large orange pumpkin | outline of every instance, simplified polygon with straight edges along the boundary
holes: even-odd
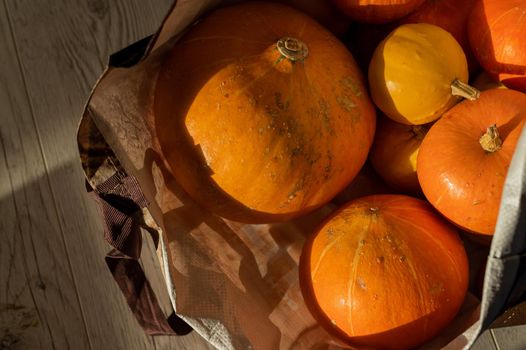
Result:
[[[313,315],[328,332],[355,347],[369,349],[407,349],[415,347],[431,339],[452,321],[462,304],[468,288],[468,263],[463,244],[453,226],[444,220],[424,201],[401,195],[378,195],[358,199],[350,202],[328,218],[306,242],[300,260],[300,283],[306,304]]]
[[[368,23],[385,23],[397,20],[409,14],[424,2],[424,0],[332,0],[347,16],[356,21]]]
[[[494,74],[507,86],[520,90],[526,90],[526,22],[525,18],[526,8],[526,0],[478,0],[472,10],[468,24],[469,41],[476,57],[484,69]]]
[[[430,203],[447,218],[467,231],[488,236],[493,235],[496,223],[505,178],[517,142],[526,119],[526,94],[506,89],[493,89],[482,92],[479,99],[475,101],[465,101],[457,105],[443,115],[431,128],[421,144],[417,160],[417,175],[423,191]]]
[[[160,71],[155,92],[155,126],[161,149],[175,178],[194,200],[218,215],[243,222],[269,222],[289,219],[303,214],[328,202],[352,180],[366,160],[375,129],[375,112],[364,85],[363,79],[351,55],[339,40],[311,18],[290,7],[274,3],[249,2],[216,10],[192,28],[171,50]]]

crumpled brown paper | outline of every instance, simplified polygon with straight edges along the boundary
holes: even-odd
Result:
[[[141,62],[129,68],[108,68],[94,90],[84,116],[93,120],[116,157],[105,159],[115,169],[117,165],[129,174],[137,178],[150,205],[149,210],[155,222],[150,223],[161,231],[160,260],[170,297],[177,313],[212,344],[221,349],[307,349],[338,348],[339,344],[317,325],[304,304],[298,284],[298,260],[305,237],[335,206],[329,205],[308,216],[291,222],[269,225],[247,225],[226,220],[207,212],[191,200],[170,174],[155,137],[152,102],[157,73],[167,52],[181,34],[206,11],[233,1],[205,0],[179,0],[166,18]],[[472,343],[481,330],[480,300],[469,294],[462,311],[447,330],[420,349],[463,349]],[[483,258],[484,251],[472,246],[472,267],[476,269],[475,258]],[[95,182],[97,176],[108,177],[100,171],[87,176]]]

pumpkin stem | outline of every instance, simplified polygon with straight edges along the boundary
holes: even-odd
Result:
[[[452,82],[451,87],[451,91],[453,96],[459,96],[467,99],[471,101],[478,99],[480,95],[480,91],[477,89],[457,79],[456,79]]]
[[[492,153],[502,148],[502,140],[500,137],[496,124],[493,125],[488,127],[486,132],[480,137],[479,142],[483,149],[487,152]]]
[[[429,124],[426,124],[422,125],[414,125],[411,127],[411,131],[414,136],[417,140],[421,140],[424,138],[428,131],[430,127],[430,125]]]
[[[280,53],[286,58],[293,62],[298,61],[303,61],[308,55],[309,51],[307,45],[298,39],[290,37],[285,37],[278,40],[277,44],[277,48]]]

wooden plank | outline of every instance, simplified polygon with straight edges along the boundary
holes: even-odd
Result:
[[[106,0],[83,0],[72,2],[17,0],[6,0],[20,57],[20,61],[33,111],[33,116],[44,156],[53,198],[48,201],[48,205],[57,209],[59,222],[55,229],[64,239],[89,338],[91,349],[151,349],[180,348],[185,344],[194,349],[203,348],[204,341],[193,333],[187,337],[147,337],[138,326],[122,296],[103,262],[103,257],[109,248],[102,241],[102,227],[98,210],[83,189],[83,175],[79,164],[75,137],[78,120],[91,88],[102,71],[109,54],[153,32],[159,24],[172,0],[155,1],[127,0],[114,1]]]
[[[84,335],[87,345],[69,348],[116,348],[145,349],[154,347],[151,339],[141,331],[132,318],[121,294],[117,289],[102,260],[103,255],[108,248],[99,241],[102,229],[95,208],[82,192],[82,176],[79,164],[75,162],[76,153],[75,138],[75,124],[90,86],[102,68],[102,57],[86,68],[70,58],[76,51],[89,48],[97,53],[77,31],[74,24],[89,30],[90,24],[85,21],[68,22],[73,14],[80,18],[84,9],[73,11],[74,3],[69,9],[55,2],[24,3],[16,1],[8,4],[9,12],[31,103],[38,134],[31,139],[41,139],[52,194],[45,199],[48,207],[57,208],[59,220],[55,224],[54,230],[65,243],[71,259],[63,258],[56,266],[67,266],[71,264],[77,285],[62,289],[78,292],[85,315],[83,321],[81,309],[74,313],[87,325]],[[65,312],[64,318],[68,324],[80,323],[69,319]],[[46,28],[55,29],[61,33],[48,32]],[[90,26],[96,26],[98,21],[92,20]],[[69,331],[70,337],[79,332]],[[62,75],[68,68],[71,73]],[[35,75],[43,79],[35,81]],[[60,302],[51,302],[52,307]],[[20,187],[28,185],[23,182]],[[54,9],[51,3],[57,4]],[[105,8],[95,8],[101,11]]]
[[[29,269],[26,262],[26,251],[23,244],[22,235],[17,217],[15,200],[6,158],[3,133],[0,128],[0,211],[2,215],[0,222],[0,236],[2,240],[0,247],[0,286],[2,286],[2,293],[0,293],[0,345],[10,348],[15,345],[34,349],[43,348],[47,349],[53,347],[52,340],[52,335],[46,319],[41,317],[39,309],[34,297],[32,288],[36,287],[30,283]],[[0,87],[0,105],[7,106],[8,98],[6,90],[3,83]],[[0,54],[0,62],[4,64],[5,55]]]
[[[509,327],[492,329],[491,331],[496,344],[498,350],[522,350],[526,349],[526,325],[521,325],[519,326]]]
[[[0,162],[1,174],[0,211],[2,215],[0,230],[2,241],[0,246],[2,266],[0,276],[2,291],[0,298],[1,346],[24,348],[60,349],[64,348],[87,349],[89,345],[81,309],[70,269],[62,235],[60,233],[56,208],[52,205],[53,200],[42,152],[33,119],[23,77],[19,67],[18,56],[5,4],[0,4],[0,40],[2,47],[0,54],[0,104],[2,108],[0,127]]]
[[[491,332],[489,331],[490,330],[486,331],[478,338],[476,342],[471,349],[472,350],[497,350],[497,348],[493,339]]]

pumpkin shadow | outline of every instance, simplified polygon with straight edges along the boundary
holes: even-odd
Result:
[[[403,116],[399,111],[391,95],[387,90],[382,95],[383,103],[385,110],[396,111],[396,117],[401,121],[403,121],[403,124],[410,125],[414,124],[410,120]],[[377,54],[377,69],[382,73],[380,74],[385,75],[386,65],[386,61],[384,56],[384,52],[382,52]],[[386,115],[384,111],[377,106],[377,107],[381,112],[381,114]],[[387,89],[387,87],[383,87],[382,89]],[[370,81],[369,82],[370,85]]]
[[[383,40],[397,27],[397,23],[390,23],[378,25],[356,22],[352,22],[349,30],[344,40],[347,47],[353,56],[364,76],[367,77],[368,75],[369,64],[375,50],[382,40]],[[368,79],[365,79],[368,85],[369,84]]]
[[[349,346],[337,341],[330,336],[322,327],[318,325],[314,325],[302,331],[296,338],[293,342],[289,349],[290,350],[300,350],[304,349],[319,350],[329,350],[350,349]]]
[[[146,152],[145,162],[143,170],[153,178],[153,168],[157,167],[160,171],[164,185],[180,202],[180,206],[163,214],[163,220],[171,263],[175,267],[172,271],[177,290],[177,314],[192,318],[221,320],[229,330],[235,333],[236,348],[248,348],[250,342],[244,334],[251,334],[254,320],[258,322],[258,332],[265,335],[265,348],[279,348],[282,332],[271,316],[285,299],[298,274],[298,257],[304,238],[310,230],[332,211],[333,206],[326,207],[309,216],[292,221],[268,225],[249,225],[231,222],[208,211],[195,202],[191,198],[177,182],[157,151],[150,148]],[[256,243],[251,243],[266,239],[274,248],[267,251]],[[236,303],[224,303],[235,299]]]
[[[526,112],[521,112],[523,113],[518,113],[514,116],[506,123],[498,127],[499,131],[499,135],[500,135],[504,142],[508,136],[513,130],[517,128],[518,125],[525,122],[526,116]]]

